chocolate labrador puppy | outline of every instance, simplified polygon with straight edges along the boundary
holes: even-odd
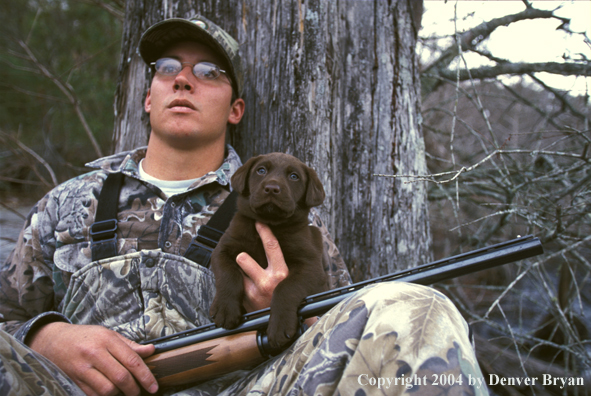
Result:
[[[268,264],[261,240],[255,228],[255,221],[269,225],[279,243],[289,270],[287,278],[280,282],[273,293],[267,334],[271,345],[278,348],[293,338],[299,327],[297,312],[298,306],[306,296],[324,291],[326,287],[326,275],[322,265],[323,249],[322,237],[318,227],[309,226],[308,216],[310,208],[322,204],[325,197],[325,192],[316,172],[291,155],[280,153],[272,153],[249,159],[231,178],[232,188],[240,194],[237,200],[237,212],[213,253],[211,260],[211,268],[215,276],[217,289],[210,313],[216,325],[226,328],[235,328],[241,321],[241,317],[245,312],[243,305],[244,290],[243,283],[243,274],[236,262],[237,255],[245,251],[265,269]]]

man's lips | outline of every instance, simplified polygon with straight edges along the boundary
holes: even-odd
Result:
[[[172,109],[178,110],[183,108],[188,109],[194,110],[196,109],[194,105],[188,100],[182,99],[176,99],[172,101],[168,107]]]

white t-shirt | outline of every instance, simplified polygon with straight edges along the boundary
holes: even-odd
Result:
[[[187,191],[188,188],[200,178],[185,180],[171,181],[158,179],[146,173],[143,168],[143,158],[139,164],[139,175],[142,180],[147,181],[161,189],[165,193],[167,197]]]

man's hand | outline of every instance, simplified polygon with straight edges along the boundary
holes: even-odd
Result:
[[[256,227],[263,244],[266,253],[268,265],[264,270],[251,256],[246,253],[242,253],[237,256],[236,261],[245,274],[244,279],[244,287],[245,291],[244,306],[248,312],[259,310],[270,306],[273,292],[278,284],[287,277],[289,272],[281,249],[277,240],[268,226],[261,223],[257,222]]]
[[[264,270],[248,253],[242,253],[237,256],[236,261],[246,275],[243,278],[244,282],[245,296],[243,304],[248,313],[269,307],[271,303],[272,296],[275,289],[278,284],[287,277],[289,271],[279,244],[277,240],[268,226],[264,224],[257,222],[256,227],[263,244],[265,250],[268,263],[268,267]],[[316,316],[303,320],[309,326],[313,325],[318,319]]]
[[[47,324],[35,333],[29,343],[31,348],[45,356],[59,367],[88,395],[115,395],[121,393],[125,395],[140,395],[140,386],[152,394],[159,388],[155,378],[142,359],[154,354],[154,345],[141,345],[134,342],[113,331],[100,326],[76,325],[60,322]]]

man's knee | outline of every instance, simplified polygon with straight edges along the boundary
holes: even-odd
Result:
[[[368,312],[368,318],[375,318],[381,321],[386,320],[399,322],[403,320],[407,322],[413,321],[417,323],[423,321],[433,327],[445,323],[447,327],[451,326],[468,334],[468,325],[453,303],[442,293],[433,288],[421,285],[403,282],[385,282],[367,287],[359,291],[354,298],[363,302]]]
[[[381,283],[363,288],[358,293],[358,297],[372,301],[379,301],[393,303],[403,303],[407,301],[436,301],[440,304],[445,304],[455,309],[453,303],[443,294],[435,289],[430,287],[412,283],[392,281]]]

